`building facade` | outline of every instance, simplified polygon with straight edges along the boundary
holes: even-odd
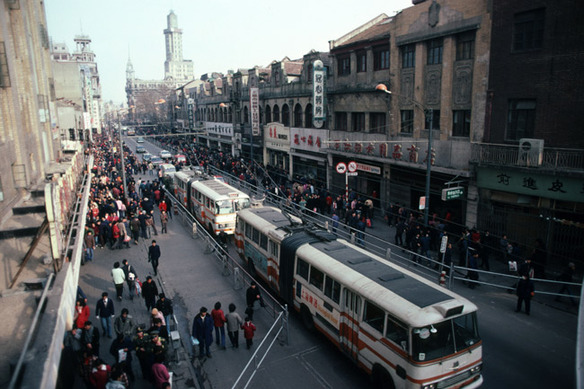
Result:
[[[493,25],[484,136],[483,141],[473,144],[472,161],[476,168],[476,179],[479,192],[478,227],[490,230],[497,235],[507,234],[509,239],[525,248],[527,256],[539,240],[548,250],[547,264],[564,265],[580,256],[584,242],[584,118],[579,114],[584,98],[579,91],[584,90],[584,81],[580,75],[584,70],[584,44],[580,38],[584,33],[584,6],[573,1],[492,1]]]
[[[60,134],[63,139],[91,140],[93,132],[100,134],[102,129],[102,118],[103,106],[101,96],[101,83],[95,54],[91,48],[91,39],[85,35],[77,35],[74,39],[76,46],[75,50],[70,54],[65,43],[56,43],[51,45],[51,55],[55,84],[56,97],[59,102]],[[78,116],[79,111],[81,115],[81,121]]]
[[[43,5],[39,2],[21,2],[3,2],[0,8],[0,172],[0,214],[2,218],[10,216],[12,207],[21,200],[28,190],[44,180],[50,164],[55,162],[60,155],[60,138],[57,129],[57,121],[54,88],[51,66],[49,39],[46,26],[46,19]]]

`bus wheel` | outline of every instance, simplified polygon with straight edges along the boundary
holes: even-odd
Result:
[[[305,327],[306,328],[310,331],[314,331],[315,327],[314,328],[314,323],[312,315],[309,309],[304,305],[302,305],[301,310],[301,315],[302,321]]]
[[[378,365],[374,365],[372,373],[371,378],[374,388],[379,389],[395,389],[395,386],[390,374],[382,367]]]

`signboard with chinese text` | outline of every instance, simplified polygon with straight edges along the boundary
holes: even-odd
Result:
[[[374,174],[381,174],[381,168],[377,166],[367,165],[368,164],[357,163],[356,169],[362,171]]]
[[[264,144],[266,148],[277,150],[288,151],[290,150],[290,127],[285,127],[282,123],[269,123],[264,126]]]
[[[322,67],[322,61],[318,60],[314,62],[313,75],[313,123],[316,128],[320,128],[323,126],[325,118],[325,88],[326,68]]]
[[[446,188],[442,189],[441,197],[442,201],[447,201],[451,200],[458,199],[464,196],[464,188],[462,187],[452,187],[450,188]]]
[[[259,89],[256,87],[249,87],[250,99],[250,113],[251,113],[250,117],[252,133],[253,136],[260,136],[260,126],[259,103]]]
[[[233,137],[233,124],[229,123],[221,123],[205,122],[205,129],[208,135],[223,136],[231,138]]]
[[[555,176],[532,172],[507,169],[503,167],[499,169],[493,168],[484,168],[480,167],[477,172],[477,184],[479,188],[484,188],[520,194],[554,199],[566,201],[571,201],[582,202],[584,195],[584,179],[562,176]]]
[[[291,137],[290,141],[291,143],[290,147],[299,150],[309,151],[323,154],[323,157],[326,156],[327,146],[322,142],[328,139],[329,134],[328,130],[321,129],[299,128],[290,128],[290,133]]]

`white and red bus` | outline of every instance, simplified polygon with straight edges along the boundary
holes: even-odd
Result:
[[[476,388],[482,385],[482,342],[478,332],[477,307],[470,301],[406,269],[385,260],[324,230],[302,226],[273,207],[246,208],[238,213],[235,237],[238,252],[247,263],[251,272],[257,274],[298,311],[307,327],[317,329],[372,377],[375,387],[432,389],[443,388]]]
[[[227,234],[233,234],[235,230],[236,212],[244,209],[250,207],[250,199],[248,195],[241,191],[223,182],[216,179],[208,179],[206,180],[194,181],[190,183],[190,194],[188,197],[190,204],[190,210],[202,225],[215,235],[217,235],[223,231]]]

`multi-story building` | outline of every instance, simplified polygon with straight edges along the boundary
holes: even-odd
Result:
[[[74,39],[76,46],[75,52],[69,53],[67,46],[63,43],[52,44],[51,51],[51,56],[55,82],[55,92],[59,105],[61,137],[76,139],[92,139],[92,132],[100,134],[102,125],[102,107],[100,78],[95,54],[91,48],[91,39],[85,35],[77,35]],[[82,121],[77,117],[79,110],[82,115]]]
[[[279,60],[266,67],[236,72],[231,79],[210,80],[196,93],[197,118],[204,126],[233,125],[234,142],[205,140],[208,145],[256,159],[293,178],[296,173],[342,194],[348,179],[349,188],[360,196],[377,198],[379,207],[396,202],[417,210],[422,196],[429,194],[430,217],[448,218],[455,225],[489,229],[496,237],[505,234],[530,251],[537,238],[565,259],[584,243],[583,216],[584,135],[580,132],[582,119],[577,114],[581,98],[577,93],[584,81],[578,76],[583,69],[584,44],[577,38],[584,27],[578,21],[584,10],[569,1],[488,1],[443,0],[421,1],[391,17],[383,14],[330,43],[330,53],[309,53],[301,61]],[[325,112],[322,122],[314,121],[313,62],[320,58],[326,70],[324,94]],[[260,136],[252,136],[249,88],[259,87]],[[352,161],[357,175],[338,174],[335,166]]]
[[[499,235],[506,233],[511,240],[527,247],[527,256],[538,239],[548,248],[548,264],[564,264],[581,256],[581,249],[584,244],[584,119],[580,112],[584,99],[581,92],[584,88],[584,44],[581,38],[584,34],[584,6],[568,0],[505,1],[497,0],[492,2],[492,27],[490,58],[484,137],[473,144],[472,160],[476,167],[476,179],[479,190],[478,226]]]
[[[57,128],[54,90],[51,67],[49,40],[43,3],[37,2],[5,2],[0,8],[0,169],[0,212],[2,218],[10,216],[12,207],[20,201],[28,189],[44,180],[49,166],[60,156],[60,139]]]

